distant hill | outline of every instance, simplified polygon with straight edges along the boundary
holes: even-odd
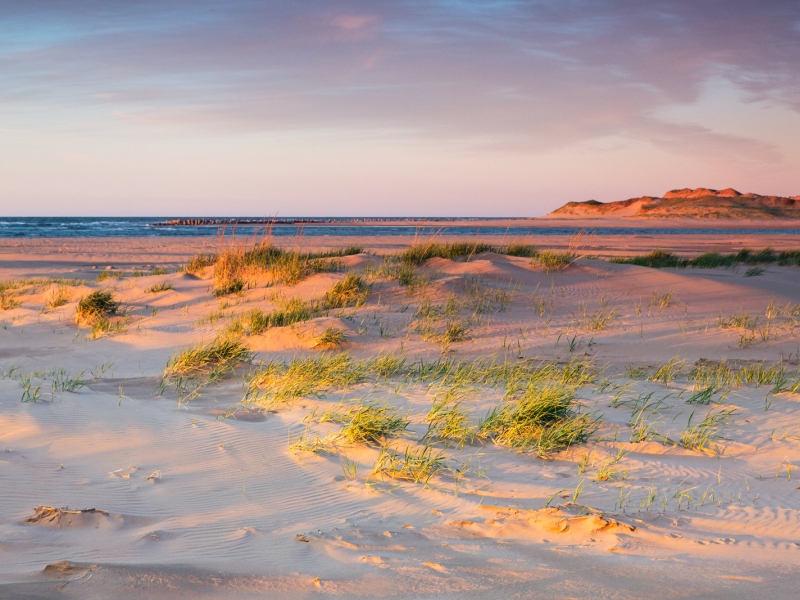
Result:
[[[752,193],[743,194],[731,188],[720,191],[706,188],[690,189],[686,188],[669,191],[662,197],[645,196],[621,201],[604,203],[594,200],[582,202],[570,202],[548,214],[545,218],[693,218],[716,219],[800,219],[800,196],[785,197],[775,196],[764,196]]]

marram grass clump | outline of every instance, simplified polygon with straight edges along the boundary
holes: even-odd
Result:
[[[314,309],[310,304],[298,298],[293,298],[279,301],[274,310],[266,312],[258,308],[249,311],[237,317],[228,327],[228,331],[233,334],[257,335],[271,328],[290,326],[311,319],[314,315]]]
[[[590,415],[578,413],[576,408],[575,388],[569,385],[537,384],[530,384],[521,395],[508,397],[498,406],[490,411],[480,425],[479,430],[481,437],[492,439],[495,443],[522,451],[534,451],[540,456],[547,456],[553,452],[565,449],[575,444],[585,442],[597,428],[597,419]]]
[[[369,286],[366,284],[361,276],[354,273],[348,273],[345,279],[334,284],[331,289],[326,292],[320,303],[320,310],[327,310],[339,308],[362,306],[369,294]]]
[[[400,436],[405,432],[410,423],[406,415],[401,414],[397,409],[386,403],[370,402],[364,403],[360,402],[342,411],[330,411],[320,416],[319,422],[327,421],[340,423],[344,425],[341,431],[331,436],[330,440],[350,444],[381,444],[385,438]]]
[[[79,300],[76,310],[76,321],[79,326],[90,326],[117,313],[121,304],[114,299],[113,293],[107,290],[101,289],[92,292]]]
[[[228,370],[240,362],[249,362],[252,358],[252,354],[246,346],[237,338],[228,336],[220,336],[206,344],[191,346],[176,353],[169,359],[163,375],[165,379],[172,377],[199,375]]]
[[[325,354],[308,358],[295,358],[288,364],[276,361],[264,364],[250,376],[244,402],[270,406],[276,403],[283,403],[299,397],[310,396],[322,397],[326,392],[336,389],[343,389],[363,381],[367,375],[364,362],[354,361],[346,352],[338,354]]]
[[[267,275],[273,283],[293,285],[315,273],[335,271],[339,270],[341,263],[336,258],[363,252],[363,248],[359,246],[350,246],[346,248],[316,253],[297,250],[286,250],[273,245],[267,239],[251,247],[233,246],[228,248],[215,260],[215,279],[214,292],[217,297],[233,293],[238,293],[250,285],[256,276]]]

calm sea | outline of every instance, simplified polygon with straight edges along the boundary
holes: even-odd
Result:
[[[300,233],[307,237],[330,236],[403,236],[436,232],[440,235],[455,236],[485,235],[530,236],[557,235],[571,236],[582,231],[605,235],[672,235],[751,234],[775,235],[800,234],[800,229],[768,229],[676,228],[640,227],[632,228],[600,227],[596,228],[558,227],[491,226],[491,219],[480,219],[480,226],[447,224],[457,219],[440,218],[436,226],[423,228],[406,225],[393,225],[392,221],[397,219],[383,219],[379,223],[366,226],[356,226],[337,223],[346,219],[327,219],[321,224],[277,224],[272,227],[273,236],[294,236]],[[5,238],[96,237],[152,237],[215,236],[221,232],[222,227],[213,225],[156,226],[155,223],[170,220],[162,217],[126,217],[122,218],[92,217],[62,217],[58,218],[38,217],[0,217],[0,237]],[[245,225],[236,226],[237,237],[251,235],[261,230],[261,226]],[[228,235],[234,230],[232,225],[225,228]],[[469,219],[458,218],[462,222]]]

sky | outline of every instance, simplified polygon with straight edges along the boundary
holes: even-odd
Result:
[[[569,201],[610,201],[698,186],[780,195],[800,195],[800,1],[704,0],[696,1],[580,0],[483,1],[445,0],[322,1],[92,0],[0,0],[0,215],[121,215],[540,216]]]

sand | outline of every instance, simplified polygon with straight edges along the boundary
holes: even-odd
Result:
[[[337,453],[290,453],[288,440],[304,430],[304,416],[347,399],[374,397],[409,412],[412,435],[401,446],[422,435],[435,388],[366,383],[321,398],[305,397],[268,412],[240,406],[246,367],[183,403],[174,387],[156,395],[164,367],[175,350],[210,339],[241,311],[272,306],[271,294],[315,298],[345,276],[343,272],[317,274],[294,286],[257,287],[231,299],[220,320],[208,319],[221,305],[210,293],[211,269],[199,278],[178,273],[95,282],[98,272],[176,266],[193,253],[215,249],[215,239],[0,240],[0,280],[28,277],[79,277],[91,282],[71,289],[71,302],[52,311],[43,311],[48,286],[31,286],[15,298],[22,303],[0,314],[0,428],[0,598],[273,598],[336,597],[497,598],[794,597],[800,580],[800,473],[791,466],[800,464],[800,394],[751,385],[719,391],[709,407],[685,403],[693,392],[684,375],[697,361],[783,362],[792,384],[797,379],[799,340],[788,312],[767,319],[768,308],[800,302],[798,268],[767,266],[760,276],[744,277],[745,269],[657,270],[584,258],[562,272],[547,273],[525,259],[485,253],[466,262],[432,258],[422,268],[430,283],[412,295],[395,281],[375,280],[367,305],[245,339],[260,361],[319,355],[313,339],[332,323],[347,333],[346,352],[359,359],[390,351],[423,359],[592,360],[609,383],[584,386],[579,393],[584,409],[603,418],[591,440],[544,459],[488,443],[442,448],[453,465],[471,460],[474,468],[459,482],[444,474],[425,484],[367,477],[380,450],[360,444],[343,452],[360,467],[354,480],[346,478]],[[467,339],[448,348],[414,333],[414,315],[423,296],[436,305],[476,284],[510,291],[511,303],[491,306],[471,323]],[[695,422],[711,411],[736,409],[720,432],[719,453],[694,451],[658,440],[630,442],[635,402],[650,393],[660,408],[645,415],[671,438],[677,439],[693,411]],[[112,289],[133,314],[126,331],[92,339],[73,322],[77,297],[101,286]],[[625,248],[739,249],[747,238],[719,235],[699,240],[680,236],[624,240]],[[685,361],[684,374],[668,384],[631,378],[633,369],[653,370],[675,357]],[[91,378],[89,388],[51,394],[54,369]],[[482,390],[463,401],[475,421],[499,401],[502,393]],[[41,388],[38,402],[22,402],[21,373],[30,373]],[[585,320],[604,306],[615,314],[599,332],[588,329]],[[409,240],[367,238],[363,243],[372,252],[388,251]],[[359,271],[381,259],[367,253],[344,259],[345,267]],[[596,253],[621,251],[620,242],[592,240]],[[770,237],[773,248],[800,246],[794,235]],[[750,329],[731,324],[743,312],[759,322]],[[532,294],[553,304],[551,314],[540,316]],[[143,290],[165,280],[175,289],[151,295]],[[324,435],[337,427],[325,422],[312,427]],[[325,239],[330,246],[343,246],[353,240]]]

